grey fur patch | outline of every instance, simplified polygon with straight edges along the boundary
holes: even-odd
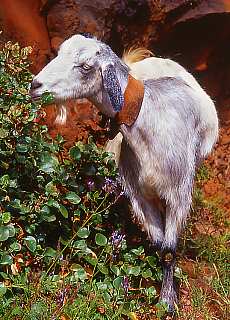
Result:
[[[148,233],[152,242],[162,243],[161,250],[169,248],[175,250],[179,233],[183,226],[189,213],[196,164],[197,150],[199,146],[201,123],[199,116],[200,101],[195,91],[179,78],[162,78],[155,80],[145,81],[145,96],[140,113],[134,125],[129,129],[122,126],[121,128],[124,139],[129,148],[126,153],[122,147],[119,165],[120,172],[126,192],[132,203],[135,214]],[[155,199],[155,194],[166,203],[166,207],[163,213],[159,212],[150,198]]]

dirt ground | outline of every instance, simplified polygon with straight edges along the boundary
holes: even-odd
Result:
[[[189,242],[192,239],[197,241],[207,236],[214,241],[214,245],[222,237],[230,232],[229,224],[230,218],[230,108],[225,108],[219,114],[221,126],[219,140],[213,152],[204,164],[208,167],[209,176],[204,182],[200,184],[204,197],[205,207],[198,210],[200,212],[193,212],[190,225],[185,233],[184,240]],[[221,281],[218,268],[218,256],[215,263],[210,263],[204,258],[192,250],[192,245],[185,243],[185,254],[179,258],[179,264],[186,276],[180,288],[180,315],[178,319],[182,320],[193,319],[197,319],[201,320],[212,319],[226,320],[230,318],[230,310],[229,299],[222,295],[210,285],[214,278]],[[216,250],[221,250],[222,245],[229,247],[229,239],[223,242],[219,241],[220,247]],[[230,252],[228,249],[228,259]],[[204,246],[203,250],[207,249]]]

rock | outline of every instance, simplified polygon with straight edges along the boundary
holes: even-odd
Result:
[[[74,34],[84,32],[88,32],[93,34],[100,38],[105,38],[107,34],[111,32],[111,20],[110,18],[111,14],[112,4],[116,2],[115,0],[106,0],[102,1],[97,0],[93,1],[85,0],[86,1],[76,0],[60,0],[52,5],[48,13],[47,18],[47,25],[51,39],[52,38],[57,36],[65,39],[69,37]]]
[[[3,30],[3,40],[11,40],[19,43],[23,46],[27,46],[29,45],[33,47],[33,51],[32,58],[34,62],[32,67],[32,71],[36,73],[49,61],[51,53],[49,36],[47,31],[46,22],[45,18],[40,15],[40,0],[22,0],[0,0],[0,30]]]
[[[63,38],[56,36],[52,38],[51,39],[51,48],[54,53],[57,54],[59,48],[62,43],[63,43],[64,39],[65,38]]]
[[[223,135],[221,139],[221,143],[224,145],[226,144],[230,144],[230,134],[227,134],[227,133]]]
[[[210,14],[220,14],[230,12],[230,4],[229,0],[205,0],[199,1],[177,0],[173,1],[167,0],[162,0],[161,3],[167,13],[174,15],[173,24],[178,24],[176,23],[184,22],[191,19],[199,19]]]

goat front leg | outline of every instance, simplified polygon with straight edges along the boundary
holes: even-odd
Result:
[[[175,309],[175,306],[178,302],[177,294],[175,286],[174,277],[174,273],[176,258],[175,251],[173,250],[168,249],[163,251],[161,256],[162,260],[163,274],[163,279],[161,291],[160,296],[160,303],[161,301],[167,304],[168,310],[169,313],[173,313]]]

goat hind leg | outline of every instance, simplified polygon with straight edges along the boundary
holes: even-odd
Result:
[[[177,292],[175,285],[174,278],[174,273],[176,258],[175,252],[168,250],[162,252],[162,259],[163,275],[163,279],[161,291],[160,296],[160,302],[164,302],[167,305],[169,313],[173,313],[175,309],[175,305],[178,303]]]
[[[174,278],[174,274],[176,259],[176,250],[179,233],[181,230],[184,224],[188,214],[191,201],[191,197],[188,195],[185,208],[180,205],[176,207],[174,202],[174,206],[168,206],[166,209],[165,235],[162,247],[162,256],[163,278],[162,287],[160,296],[160,300],[166,303],[168,307],[168,311],[172,313],[175,309],[175,305],[177,304],[178,300],[176,287]]]

